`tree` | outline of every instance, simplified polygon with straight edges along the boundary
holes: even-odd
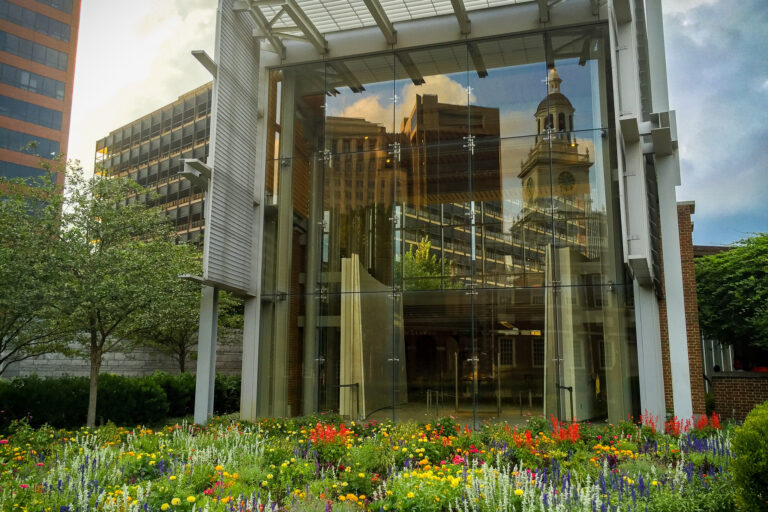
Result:
[[[60,191],[50,177],[45,176],[32,186],[19,180],[0,179],[0,264],[0,376],[10,364],[38,355],[64,350],[63,343],[65,337],[71,333],[61,330],[47,320],[54,312],[56,298],[59,294],[55,253],[62,199]]]
[[[405,290],[432,290],[444,288],[461,288],[461,283],[456,283],[453,274],[453,263],[449,260],[445,260],[445,273],[443,273],[442,265],[435,254],[430,254],[432,246],[427,235],[416,244],[411,244],[408,252],[404,253],[403,269]],[[396,270],[400,273],[399,266]]]
[[[138,321],[139,327],[134,336],[134,341],[141,345],[146,346],[172,357],[176,362],[181,373],[185,373],[187,360],[193,352],[198,340],[199,319],[201,295],[201,285],[193,281],[178,279],[169,285],[168,291],[173,301],[157,301],[140,313],[141,317]],[[219,328],[242,328],[242,301],[223,291],[219,295]],[[183,267],[190,263],[186,258],[169,264],[177,266],[173,273],[199,275],[201,271],[199,260],[195,261],[192,267]]]
[[[699,312],[699,320],[702,332],[707,338],[726,344],[733,344],[737,347],[749,345],[768,349],[768,234],[762,233],[740,241],[729,251],[700,258],[696,262],[696,278]]]
[[[146,190],[127,177],[85,177],[81,169],[71,169],[68,175],[68,193],[61,218],[63,228],[60,232],[57,251],[61,269],[59,287],[62,293],[57,305],[59,323],[67,330],[85,334],[78,339],[90,361],[90,382],[87,426],[95,426],[99,371],[104,354],[122,347],[142,328],[143,312],[164,304],[174,308],[179,269],[193,268],[198,255],[191,246],[176,244],[174,229],[159,209],[147,207],[138,197],[148,194]]]

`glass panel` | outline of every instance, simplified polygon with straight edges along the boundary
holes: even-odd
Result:
[[[364,152],[387,149],[392,142],[394,131],[394,112],[395,106],[393,85],[394,73],[394,55],[390,54],[371,57],[328,62],[326,66],[327,95],[326,104],[326,143],[325,148],[335,155]]]
[[[510,290],[480,290],[476,297],[475,318],[476,348],[478,360],[477,375],[477,415],[480,420],[499,419],[515,424],[523,423],[533,415],[539,415],[543,413],[546,360],[553,357],[547,354],[545,339],[546,333],[546,319],[545,296],[548,290],[541,288],[519,288]]]
[[[429,289],[451,289],[460,288],[471,282],[473,250],[473,239],[469,165],[470,153],[464,144],[415,146],[403,149],[401,162],[403,179],[407,184],[398,197],[396,231],[395,235],[396,267],[395,273],[396,285],[404,290]]]
[[[548,60],[553,63],[556,71],[556,78],[550,71],[550,86],[554,89],[550,91],[549,102],[550,112],[555,114],[553,129],[557,132],[604,128],[609,126],[609,96],[607,92],[609,80],[606,52],[607,44],[604,27],[589,27],[555,31],[548,33],[550,40]]]
[[[632,286],[597,286],[590,284],[592,276],[570,276],[568,262],[575,254],[568,248],[559,248],[555,256],[559,261],[558,267],[563,285],[553,289],[545,303],[553,307],[546,315],[546,333],[557,332],[561,349],[556,359],[547,360],[546,373],[560,372],[561,387],[547,394],[546,412],[557,411],[558,404],[564,418],[575,418],[580,421],[595,420],[622,421],[629,414],[639,413],[639,391]]]
[[[538,106],[546,96],[546,70],[543,34],[529,36],[481,41],[468,43],[471,70],[469,76],[471,95],[471,120],[470,132],[477,138],[502,138],[536,134],[541,131],[536,124],[535,114]]]
[[[400,377],[400,367],[394,364],[393,359],[403,358],[402,341],[395,358],[391,354],[392,339],[402,340],[402,335],[396,331],[394,315],[402,304],[392,293],[390,287],[381,283],[367,272],[356,255],[347,258],[343,258],[339,286],[341,293],[316,295],[312,298],[318,303],[319,315],[316,321],[318,341],[318,372],[317,385],[319,410],[325,412],[336,412],[349,419],[391,419],[394,399],[406,397],[404,376]],[[403,387],[397,395],[393,393],[393,372],[395,384]]]
[[[473,385],[474,381],[472,357],[472,297],[464,290],[425,290],[404,292],[402,296],[402,314],[404,355],[401,364],[407,389],[400,392],[396,417],[400,421],[432,419],[451,414],[463,423],[473,419]]]
[[[474,272],[475,284],[480,287],[510,287],[541,286],[545,283],[546,248],[553,243],[553,228],[551,212],[550,153],[549,141],[542,136],[501,139],[485,139],[478,143],[472,156],[473,166],[483,185],[478,187],[475,196],[474,226],[476,254]]]
[[[455,145],[466,143],[465,138],[469,133],[468,118],[468,103],[470,96],[468,86],[467,60],[468,56],[466,44],[435,47],[428,49],[396,52],[396,75],[395,90],[397,101],[395,113],[395,125],[399,132],[398,140],[404,146]]]

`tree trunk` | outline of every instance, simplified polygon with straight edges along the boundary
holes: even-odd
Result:
[[[178,355],[178,361],[179,365],[180,373],[185,373],[186,362],[187,352],[186,347],[182,347]]]
[[[92,336],[92,341],[90,351],[90,374],[89,399],[86,425],[91,428],[95,427],[98,387],[98,379],[100,370],[100,366],[102,362],[102,348],[98,343],[93,341],[94,336]]]

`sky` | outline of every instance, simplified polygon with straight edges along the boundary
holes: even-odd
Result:
[[[696,201],[694,244],[721,245],[732,243],[753,233],[768,231],[768,125],[768,3],[764,0],[663,0],[670,105],[677,113],[682,182],[677,192],[679,201]],[[68,157],[80,160],[85,169],[93,169],[95,142],[111,131],[175,100],[178,96],[212,79],[209,74],[191,55],[190,51],[201,49],[213,55],[217,0],[134,0],[126,3],[115,0],[83,0],[79,36]]]

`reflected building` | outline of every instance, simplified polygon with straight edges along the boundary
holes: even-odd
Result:
[[[666,280],[661,279],[659,250],[660,229],[668,229],[669,176],[656,168],[674,164],[674,114],[651,105],[649,65],[646,35],[644,13],[630,9],[618,18],[588,0],[569,2],[569,25],[531,23],[564,6],[530,2],[469,8],[473,26],[449,15],[399,20],[393,25],[406,36],[398,39],[386,24],[351,26],[330,23],[335,13],[307,17],[322,27],[290,42],[281,39],[293,27],[278,7],[221,0],[218,47],[206,212],[204,284],[246,294],[242,413],[247,418],[331,411],[355,418],[420,419],[450,414],[470,423],[495,417],[520,422],[532,414],[552,414],[560,418],[618,421],[645,409],[662,418],[665,405],[660,391],[662,322],[678,341],[687,337],[669,306],[676,308],[675,247],[664,245]],[[680,344],[671,345],[678,411],[690,406],[690,374]],[[249,36],[262,15],[276,31],[263,44]],[[513,34],[488,20],[519,16],[521,31]],[[445,26],[458,21],[464,32],[458,39]],[[216,315],[214,299],[202,304],[204,314]],[[635,49],[616,53],[617,44]],[[652,141],[655,153],[642,153]]]

